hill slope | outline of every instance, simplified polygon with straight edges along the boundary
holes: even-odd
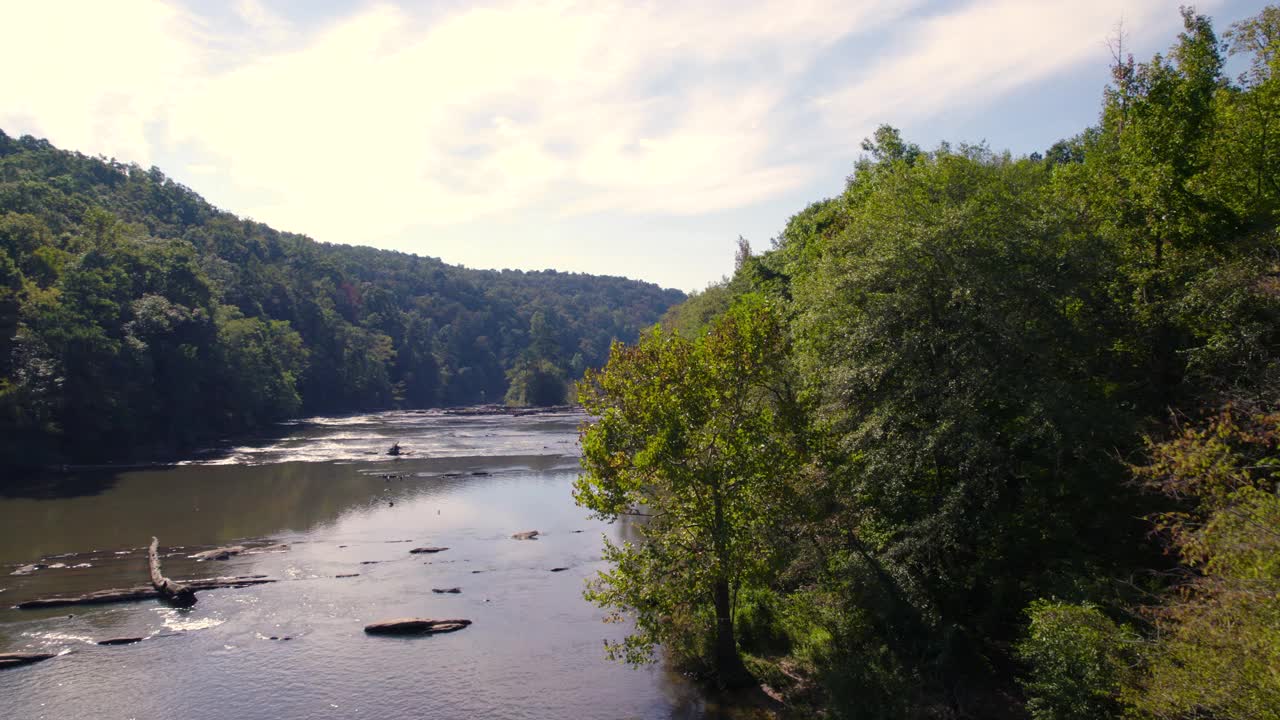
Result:
[[[631,341],[684,294],[624,278],[555,272],[485,271],[452,266],[437,259],[375,249],[321,243],[225,213],[159,172],[57,149],[44,140],[0,134],[0,465],[92,460],[169,451],[227,433],[249,431],[296,414],[503,400],[552,402],[563,398],[564,382],[605,361],[612,339]]]

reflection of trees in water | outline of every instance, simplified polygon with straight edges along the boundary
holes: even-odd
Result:
[[[539,457],[480,457],[368,463],[285,463],[268,465],[170,466],[119,472],[73,473],[47,476],[42,482],[20,487],[10,484],[0,495],[0,562],[26,563],[58,553],[137,547],[155,534],[165,546],[217,544],[294,532],[305,532],[333,523],[350,511],[424,495],[449,494],[458,484],[485,481],[468,473],[480,471],[500,473],[505,468],[527,468],[536,472],[565,466],[565,458]],[[408,476],[386,482],[382,473]],[[431,477],[413,477],[419,471]],[[446,473],[459,473],[454,477],[441,477]]]
[[[60,472],[43,471],[9,478],[0,484],[0,497],[19,499],[50,500],[99,495],[115,486],[117,472],[112,470],[89,470],[91,471]]]

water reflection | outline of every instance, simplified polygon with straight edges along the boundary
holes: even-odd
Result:
[[[38,471],[8,478],[0,484],[0,498],[50,500],[99,495],[111,489],[116,483],[116,472],[111,470],[86,470],[82,471],[60,472]]]

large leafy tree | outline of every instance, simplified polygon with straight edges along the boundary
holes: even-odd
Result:
[[[741,684],[748,676],[737,650],[734,629],[734,601],[740,589],[763,581],[770,574],[778,544],[770,539],[786,512],[788,480],[800,457],[785,425],[789,403],[785,334],[774,312],[756,298],[746,298],[716,321],[709,331],[693,340],[654,329],[634,347],[615,345],[605,370],[587,374],[579,397],[586,410],[598,419],[583,431],[583,474],[575,486],[575,500],[609,521],[636,514],[635,542],[607,543],[606,556],[613,568],[601,574],[587,595],[598,603],[635,616],[635,632],[611,651],[630,661],[645,661],[659,642],[695,660],[706,659],[716,680],[725,686]]]

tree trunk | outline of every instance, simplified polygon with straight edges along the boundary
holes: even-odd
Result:
[[[729,558],[725,536],[727,532],[725,521],[722,496],[718,487],[713,496],[714,525],[718,572],[713,588],[713,598],[716,620],[714,652],[714,666],[717,684],[725,688],[750,686],[752,680],[737,650],[732,613],[732,598],[729,582],[725,574]]]
[[[741,659],[736,644],[732,612],[730,587],[726,579],[721,578],[715,581],[713,594],[716,618],[716,629],[714,653],[716,680],[719,685],[725,688],[743,687],[752,684],[752,679]]]

